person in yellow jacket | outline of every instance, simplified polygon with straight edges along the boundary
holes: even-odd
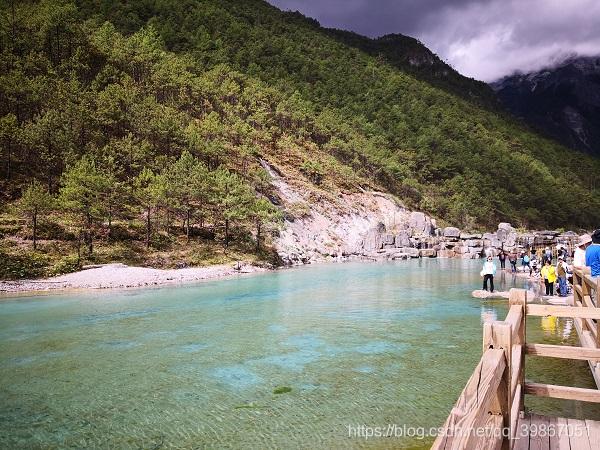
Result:
[[[546,296],[554,296],[554,284],[556,280],[555,268],[551,265],[551,261],[546,260],[544,266],[541,271],[541,275],[544,280],[545,285],[546,289]]]

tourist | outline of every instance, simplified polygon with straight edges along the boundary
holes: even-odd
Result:
[[[547,259],[552,263],[553,258],[553,254],[551,249],[548,247],[546,247],[545,251],[545,255],[546,259]]]
[[[547,296],[554,296],[554,284],[556,281],[556,276],[554,267],[551,264],[550,260],[546,259],[545,264],[541,271],[541,274],[544,280],[545,286],[545,291]]]
[[[531,261],[530,260],[531,265],[530,274],[531,276],[532,272],[538,270],[538,262],[535,250],[532,250]]]
[[[529,254],[524,253],[522,257],[522,261],[523,271],[525,273],[527,271],[531,272],[530,259],[531,258],[527,255]]]
[[[498,256],[500,261],[501,270],[505,270],[506,254],[502,248]]]
[[[563,254],[558,255],[558,262],[555,271],[558,280],[559,288],[559,297],[567,297],[567,264],[565,263]]]
[[[590,267],[591,275],[593,277],[600,276],[600,229],[596,229],[592,235],[592,244],[586,248],[586,265]]]
[[[517,256],[513,249],[511,251],[508,256],[508,259],[510,263],[512,273],[516,273],[516,268]]]
[[[592,243],[592,239],[589,234],[585,234],[580,237],[575,250],[573,260],[573,269],[581,270],[586,264],[586,260],[585,256],[586,252],[586,248]]]
[[[494,292],[494,282],[493,278],[496,273],[496,266],[493,262],[492,256],[488,256],[486,261],[483,265],[483,270],[482,268],[481,274],[484,278],[483,279],[483,290],[487,292],[488,279],[490,283],[490,292]]]

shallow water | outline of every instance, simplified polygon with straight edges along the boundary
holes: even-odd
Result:
[[[392,262],[327,264],[152,290],[101,291],[8,298],[0,302],[0,448],[429,448],[434,439],[424,435],[442,425],[481,355],[482,321],[506,317],[506,301],[483,302],[470,296],[471,291],[480,288],[479,261],[422,259]],[[595,386],[586,363],[528,359],[527,379],[584,387]],[[576,344],[576,332],[567,333],[568,321],[542,322],[539,317],[528,319],[529,341]],[[598,408],[526,397],[526,405],[542,413],[600,419]],[[496,288],[523,287],[524,280],[496,277]],[[393,437],[364,437],[379,432]]]

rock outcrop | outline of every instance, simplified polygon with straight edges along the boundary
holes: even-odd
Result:
[[[570,247],[578,240],[577,234],[546,231],[525,234],[519,233],[508,223],[500,223],[497,232],[481,234],[466,233],[455,227],[438,228],[435,220],[423,213],[409,211],[390,195],[379,192],[342,193],[332,196],[309,189],[299,183],[289,182],[265,162],[262,163],[272,176],[272,183],[278,190],[279,202],[286,212],[284,226],[275,240],[275,245],[284,264],[295,265],[321,261],[336,261],[348,259],[385,259],[389,260],[428,257],[457,258],[479,258],[487,253],[496,254],[500,249],[520,251],[534,246],[563,244]]]

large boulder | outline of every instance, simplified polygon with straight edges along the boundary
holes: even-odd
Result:
[[[410,237],[407,231],[403,230],[397,233],[395,237],[395,246],[398,248],[406,247],[410,247],[411,246]]]
[[[460,238],[461,233],[459,229],[455,227],[447,227],[445,228],[444,229],[444,237],[447,238],[456,239]]]

